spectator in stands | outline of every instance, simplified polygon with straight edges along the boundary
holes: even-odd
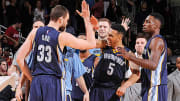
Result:
[[[45,17],[44,19],[45,13],[45,12],[41,4],[41,1],[39,0],[37,0],[36,5],[36,7],[34,11],[34,16],[33,21],[36,21],[38,16],[40,16],[44,23],[45,21]]]
[[[93,15],[97,18],[99,18],[103,17],[104,13],[104,4],[103,0],[95,0],[96,2],[92,8],[91,11]]]
[[[12,63],[12,59],[11,56],[12,58],[11,49],[8,47],[4,47],[3,50],[3,57],[7,62],[9,67]]]
[[[31,29],[32,23],[32,7],[28,0],[25,0],[24,3],[23,8],[22,6],[21,12],[22,26],[22,32],[24,36],[24,37],[28,37],[27,36]]]
[[[5,35],[8,40],[8,44],[13,50],[14,52],[15,50],[19,44],[19,38],[20,36],[18,30],[21,29],[21,24],[23,24],[19,21],[18,20],[17,18],[13,25],[7,28],[5,32]]]
[[[119,22],[120,23],[121,22],[120,17],[121,19],[122,13],[120,7],[116,5],[116,0],[110,0],[110,4],[107,10],[106,15],[106,19],[107,17],[110,21],[115,22]]]
[[[7,76],[7,73],[8,67],[7,63],[5,59],[0,59],[0,76]]]
[[[7,14],[8,26],[10,26],[15,23],[13,22],[18,18],[20,17],[20,13],[17,8],[16,5],[16,0],[10,0],[10,5],[6,7],[8,8],[5,10],[7,10]]]
[[[148,8],[147,3],[146,1],[141,1],[140,11],[136,13],[135,20],[136,25],[137,23],[137,30],[138,32],[142,32],[142,29],[145,18],[151,13],[149,12],[147,6]]]
[[[180,101],[180,95],[179,97],[180,93],[180,56],[176,58],[176,67],[177,67],[176,71],[175,71],[168,76],[168,85],[167,83],[168,89],[168,101]]]
[[[6,36],[2,35],[1,41],[0,39],[2,49],[6,47],[10,47],[8,43],[8,38]]]
[[[16,101],[15,97],[14,99],[15,95],[15,91],[14,93],[11,88],[13,88],[9,85],[7,85],[0,93],[0,101]],[[8,76],[7,70],[8,72],[8,67],[7,63],[5,59],[0,59],[0,76]]]

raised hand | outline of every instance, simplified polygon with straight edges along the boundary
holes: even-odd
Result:
[[[98,20],[93,16],[91,16],[90,21],[93,26],[94,31],[95,30],[98,30],[99,29],[98,24]]]
[[[77,10],[76,11],[82,18],[90,20],[88,19],[90,19],[90,15],[89,6],[86,2],[87,1],[83,0],[81,6],[81,12]]]
[[[129,29],[129,26],[128,26],[130,23],[131,22],[129,18],[126,18],[123,16],[121,25],[124,27],[126,31]]]

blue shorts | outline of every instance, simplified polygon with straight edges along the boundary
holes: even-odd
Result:
[[[66,95],[66,101],[72,101],[71,95]]]
[[[62,90],[64,90],[60,87],[63,86],[62,81],[63,80],[58,77],[50,75],[39,75],[34,77],[33,78],[30,89],[30,101],[62,101],[62,93],[63,95]]]
[[[146,90],[142,97],[143,100],[141,101],[167,101],[168,96],[168,92],[167,85],[160,85],[158,86],[154,86]]]
[[[120,101],[120,96],[119,98],[116,94],[116,89],[110,88],[106,88],[94,87],[96,88],[92,88],[90,92],[90,101]]]

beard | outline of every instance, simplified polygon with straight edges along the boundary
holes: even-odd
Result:
[[[86,50],[79,50],[80,53],[84,53],[88,51]]]
[[[59,28],[59,31],[63,32],[64,30],[65,32],[66,27],[63,26]]]

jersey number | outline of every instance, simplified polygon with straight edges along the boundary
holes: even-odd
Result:
[[[114,68],[112,68],[116,65],[114,63],[110,63],[107,71],[107,73],[110,77],[113,73],[114,71]]]
[[[52,59],[51,52],[51,47],[49,46],[40,45],[39,44],[38,49],[40,52],[39,56],[38,54],[37,57],[37,61],[41,62],[45,60],[45,62],[50,63]],[[47,52],[47,56],[45,56],[45,50]]]

